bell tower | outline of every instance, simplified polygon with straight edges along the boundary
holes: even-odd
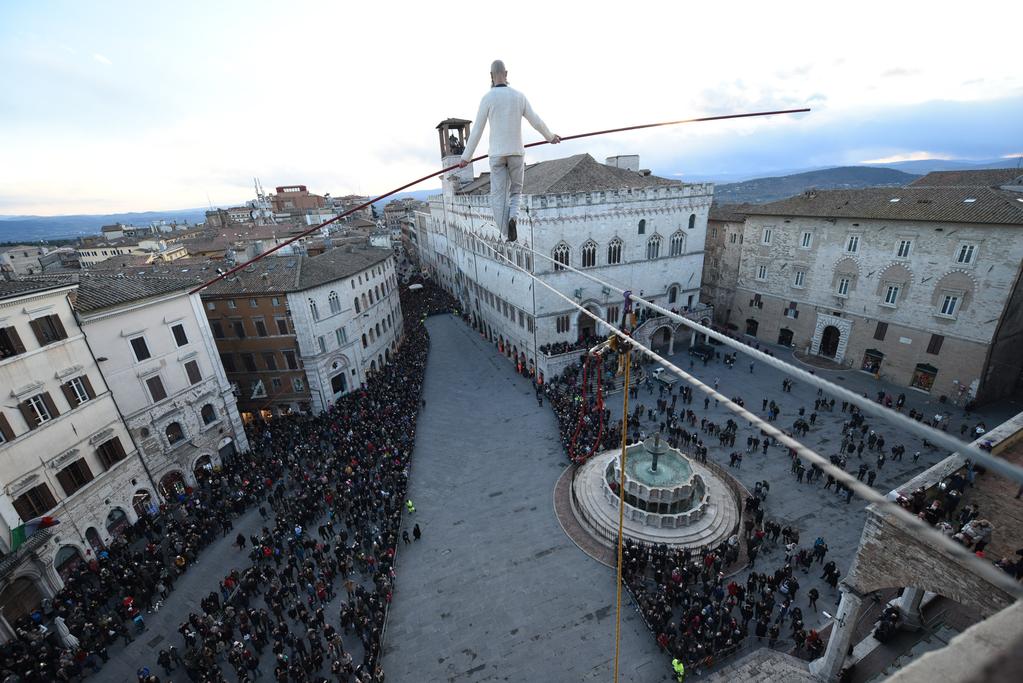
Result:
[[[449,118],[439,123],[436,128],[438,131],[442,164],[444,168],[457,165],[463,152],[468,138],[471,121],[457,118]],[[451,195],[462,186],[471,182],[474,178],[474,169],[472,163],[461,169],[456,169],[443,176],[443,187],[445,195]]]

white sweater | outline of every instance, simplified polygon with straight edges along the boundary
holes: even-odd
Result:
[[[488,121],[490,129],[489,157],[516,155],[525,155],[520,122],[523,117],[549,142],[554,136],[546,125],[532,109],[526,97],[520,92],[510,87],[495,86],[482,98],[475,123],[461,158],[467,161],[471,159]]]

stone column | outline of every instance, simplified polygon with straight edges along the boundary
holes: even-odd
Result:
[[[858,622],[862,606],[862,598],[854,592],[843,585],[841,599],[824,656],[810,663],[810,672],[821,681],[836,681],[845,662],[855,627]]]
[[[921,605],[925,592],[924,590],[919,588],[907,587],[904,591],[898,604],[905,627],[914,630],[922,629],[923,623]]]
[[[674,350],[675,334],[673,330],[669,337],[669,355],[674,355],[675,351]]]

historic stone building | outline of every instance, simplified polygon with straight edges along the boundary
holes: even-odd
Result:
[[[731,330],[735,331],[739,328],[731,319],[744,239],[743,232],[748,204],[722,205],[715,203],[710,207],[701,286],[701,301],[714,303],[714,322]]]
[[[959,404],[1002,397],[1015,389],[1023,363],[1023,287],[1020,280],[1023,255],[1023,194],[1012,169],[999,172],[956,173],[953,184],[942,174],[931,174],[904,188],[812,191],[784,200],[748,208],[741,239],[741,257],[730,319],[747,336],[784,344],[904,386],[946,397]]]
[[[50,597],[62,584],[62,576],[137,518],[132,502],[136,490],[154,487],[102,373],[99,353],[113,353],[91,349],[70,305],[77,286],[71,281],[0,282],[0,385],[4,394],[0,414],[0,549],[4,556],[0,563],[0,639],[11,636],[10,623],[35,608],[43,597]],[[45,515],[59,519],[60,525],[37,533],[12,553],[12,531],[24,522]]]
[[[99,366],[132,433],[158,490],[143,486],[134,491],[133,506],[140,515],[163,499],[172,498],[196,483],[196,472],[216,466],[236,452],[249,450],[234,396],[219,359],[213,337],[198,294],[189,295],[194,281],[170,278],[81,275],[74,304],[88,342],[98,356]]]
[[[279,414],[325,410],[342,395],[364,384],[368,375],[390,361],[403,332],[393,252],[389,249],[347,246],[331,249],[315,257],[300,255],[264,259],[203,290],[201,295],[228,380],[237,387],[238,405],[244,419],[269,418]]]
[[[418,228],[416,240],[421,267],[458,298],[478,329],[512,359],[529,368],[547,372],[551,344],[575,341],[597,331],[595,322],[505,262],[528,270],[605,320],[619,320],[622,312],[622,296],[546,260],[532,257],[528,247],[570,266],[593,271],[594,275],[673,309],[698,308],[707,217],[713,188],[711,184],[688,184],[655,176],[638,169],[638,159],[632,156],[624,169],[617,158],[603,165],[585,153],[532,165],[526,167],[517,243],[505,245],[491,221],[489,173],[474,177],[471,165],[446,177],[443,195],[431,198],[428,235]],[[438,125],[443,165],[457,165],[458,156],[451,140],[467,137],[469,122],[453,118]],[[667,347],[673,342],[674,329],[665,327],[661,341]]]

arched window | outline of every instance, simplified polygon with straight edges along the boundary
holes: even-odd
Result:
[[[622,259],[623,241],[616,237],[609,242],[607,253],[607,263],[610,265],[620,264]]]
[[[685,250],[685,233],[678,231],[672,235],[670,242],[670,256],[679,256],[683,254]]]
[[[553,257],[556,262],[554,269],[556,271],[564,270],[563,266],[558,264],[570,265],[570,249],[566,243],[562,242],[555,247],[553,251]]]
[[[364,348],[368,347],[367,336],[364,332],[364,334],[362,334],[362,342],[363,348]]]
[[[308,299],[310,310],[313,320],[319,320],[319,316],[317,304],[313,299]]]
[[[646,223],[645,219],[641,219],[638,224],[638,234],[641,235],[645,234],[646,227]]]
[[[672,304],[676,303],[678,294],[678,287],[672,284],[668,291],[668,303]]]
[[[176,422],[172,422],[166,427],[165,432],[168,442],[173,445],[183,440],[184,438],[184,434],[181,425]]]
[[[582,246],[582,267],[587,268],[594,267],[596,264],[597,244],[590,239]]]
[[[341,307],[340,300],[338,294],[334,291],[330,291],[328,299],[331,313],[338,313],[341,311]]]
[[[360,313],[361,311],[358,297],[354,297],[354,308],[356,313]]]
[[[367,300],[366,295],[364,292],[361,296],[363,307],[364,308],[368,308]]]
[[[208,425],[214,422],[217,418],[215,408],[210,404],[205,404],[201,410],[201,418],[204,425]]]
[[[378,322],[375,326],[376,333],[378,337],[380,336],[381,332],[380,324]]]
[[[659,257],[661,243],[661,239],[659,235],[653,235],[648,239],[647,246],[647,260],[653,260]]]
[[[693,229],[695,228],[696,220],[696,216],[695,214],[691,214],[689,218],[688,225],[688,229],[692,230]]]

